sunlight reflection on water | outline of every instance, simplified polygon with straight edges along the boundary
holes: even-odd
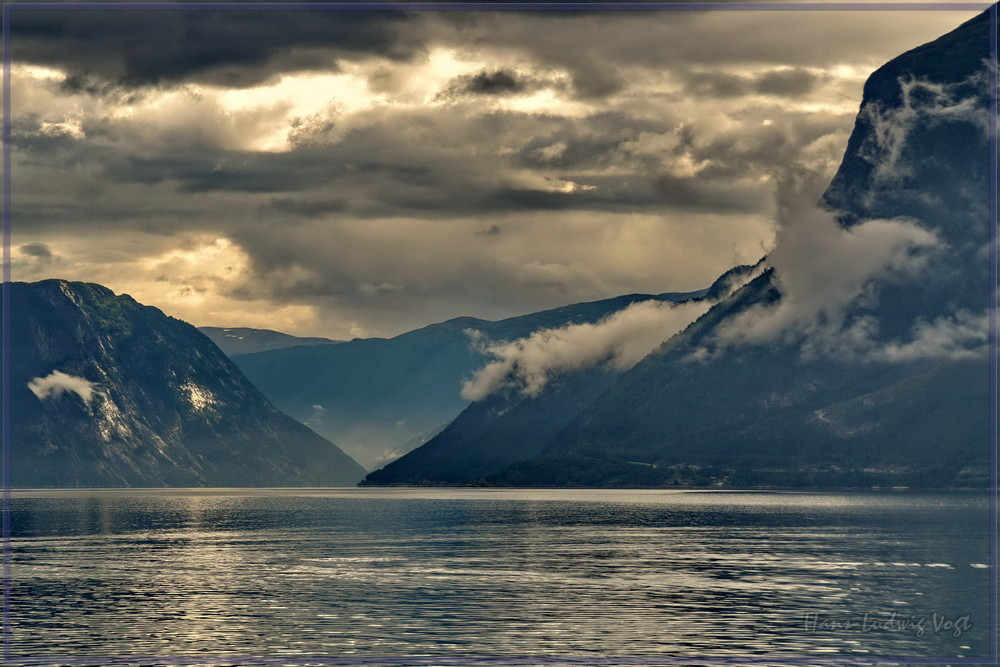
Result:
[[[988,654],[989,498],[977,494],[761,493],[690,493],[667,491],[417,489],[191,490],[17,491],[12,503],[12,650],[15,656],[51,655],[474,656],[732,656],[801,655],[968,656]],[[972,624],[961,632],[932,623],[967,616]]]

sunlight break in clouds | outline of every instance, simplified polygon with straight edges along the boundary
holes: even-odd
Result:
[[[40,400],[59,397],[63,392],[72,392],[77,394],[84,402],[89,404],[95,392],[95,384],[81,377],[70,375],[61,371],[55,370],[47,376],[34,378],[27,384],[28,388]]]
[[[462,396],[468,400],[480,401],[500,390],[515,389],[530,397],[538,396],[555,375],[604,363],[622,371],[631,368],[663,342],[706,312],[711,304],[703,300],[676,304],[654,301],[636,303],[595,323],[573,324],[559,328],[536,331],[528,337],[509,342],[485,345],[485,351],[496,359],[479,370],[463,387]],[[478,339],[478,332],[470,332],[475,343]]]

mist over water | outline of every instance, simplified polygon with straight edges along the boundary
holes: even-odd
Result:
[[[951,657],[988,655],[989,503],[985,494],[672,492],[661,491],[389,489],[273,490],[23,491],[14,494],[12,509],[12,652],[14,656],[195,656],[266,657],[488,656],[535,657],[850,655]]]

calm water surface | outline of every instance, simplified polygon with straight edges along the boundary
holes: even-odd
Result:
[[[190,656],[359,656],[576,656],[983,656],[989,653],[989,500],[982,494],[852,493],[781,493],[554,490],[311,489],[233,490],[15,491],[12,507],[12,653],[16,656]]]

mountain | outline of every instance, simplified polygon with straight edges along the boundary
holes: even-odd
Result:
[[[242,328],[198,327],[198,330],[208,337],[214,343],[228,356],[252,353],[295,346],[336,344],[342,341],[318,337],[299,337],[267,329]]]
[[[593,302],[581,303],[498,321],[462,317],[435,324],[388,339],[357,339],[335,345],[294,347],[232,357],[243,372],[279,408],[335,442],[365,467],[376,467],[405,452],[404,442],[415,448],[459,414],[469,403],[459,395],[463,382],[488,360],[488,355],[474,344],[470,334],[477,331],[480,341],[502,341],[518,339],[534,331],[577,323],[594,322],[633,303],[647,301],[675,302],[704,296],[705,290],[690,293],[632,294]]]
[[[537,397],[524,397],[512,391],[495,394],[482,401],[473,402],[437,435],[421,446],[367,476],[361,485],[391,485],[458,484],[472,482],[513,464],[540,455],[548,441],[613,383],[617,373],[601,366],[565,376]]]
[[[842,486],[873,485],[965,485],[986,482],[989,411],[988,363],[975,359],[917,359],[907,362],[853,363],[832,357],[805,361],[793,346],[731,351],[724,358],[700,364],[689,357],[727,316],[777,295],[767,274],[729,303],[629,371],[555,439],[546,442],[539,457],[487,475],[489,483],[505,485],[561,485],[602,486],[710,483]]]
[[[340,449],[272,406],[209,339],[192,326],[97,284],[49,280],[36,283],[11,283],[9,293],[12,320],[10,338],[11,436],[12,450],[11,483],[15,486],[338,486],[355,484],[364,474],[363,469]]]
[[[600,346],[598,356],[604,363],[561,372],[546,372],[550,379],[544,390],[534,395],[527,395],[516,386],[507,386],[467,406],[458,417],[420,447],[368,475],[362,485],[432,484],[469,483],[486,477],[495,470],[541,454],[549,439],[554,438],[614,382],[621,372],[603,351],[615,349],[621,339],[612,339]],[[688,301],[687,305],[714,302],[726,297],[736,285],[747,280],[759,268],[754,266],[738,266],[726,272],[707,289]],[[565,328],[549,327],[532,332],[537,342],[557,340],[562,351],[575,349],[579,340],[570,333],[578,322]],[[607,332],[614,327],[615,318],[627,313],[626,307],[645,303],[635,301],[605,315],[590,331],[589,336],[603,329]],[[541,349],[536,347],[525,353],[533,357],[539,356]]]
[[[428,443],[366,480],[370,483],[416,482],[543,486],[774,485],[791,486],[983,486],[989,479],[990,370],[987,351],[990,301],[989,110],[988,82],[989,20],[987,12],[941,38],[898,57],[871,75],[841,166],[825,192],[811,193],[803,178],[789,177],[791,185],[779,192],[779,241],[758,275],[614,381],[590,401],[574,406],[569,417],[554,394],[572,392],[572,375],[552,389],[552,410],[523,414],[510,409],[495,421],[517,440],[484,439],[473,418],[489,412],[504,396],[490,396]],[[450,432],[449,451],[465,460],[495,462],[463,472],[433,451]],[[548,418],[558,429],[531,429]],[[544,394],[531,398],[537,408],[547,400]]]

